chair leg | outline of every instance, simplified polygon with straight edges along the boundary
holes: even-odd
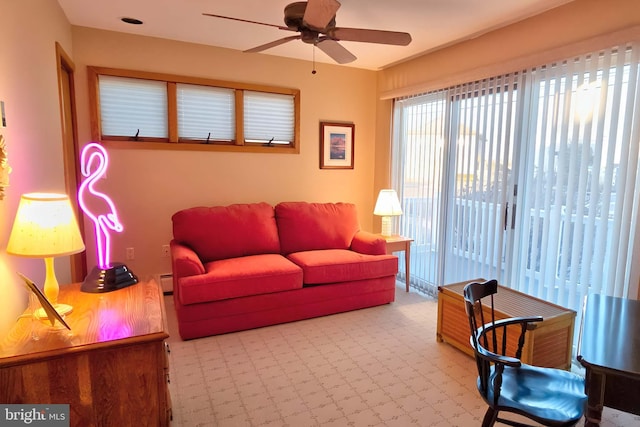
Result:
[[[494,426],[498,416],[498,411],[497,411],[492,408],[488,408],[486,412],[482,423],[482,427],[490,427]]]

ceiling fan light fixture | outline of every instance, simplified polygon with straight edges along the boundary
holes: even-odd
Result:
[[[358,28],[335,27],[335,18],[336,12],[340,7],[340,2],[336,0],[309,0],[294,2],[286,6],[284,10],[284,20],[286,27],[272,24],[220,15],[205,13],[203,15],[237,21],[273,27],[283,30],[300,33],[296,36],[290,36],[243,51],[246,52],[260,52],[293,40],[300,40],[306,43],[315,45],[338,64],[346,64],[354,61],[358,58],[337,42],[342,41],[348,41],[405,46],[411,42],[410,34],[403,32]]]

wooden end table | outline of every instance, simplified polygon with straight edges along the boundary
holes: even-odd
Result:
[[[154,280],[149,280],[109,293],[81,293],[79,283],[60,286],[59,300],[73,307],[73,311],[64,317],[71,330],[50,327],[30,317],[21,317],[0,344],[0,402],[11,404],[70,404],[70,426],[168,426],[171,418],[170,396],[168,389],[168,361],[165,341],[168,337],[163,296],[159,285]],[[31,338],[33,323],[40,338],[36,341]]]
[[[406,292],[409,292],[410,278],[410,252],[411,242],[413,242],[413,239],[399,235],[393,235],[387,236],[380,234],[379,235],[386,240],[386,246],[387,254],[390,254],[394,252],[405,252],[405,270]]]

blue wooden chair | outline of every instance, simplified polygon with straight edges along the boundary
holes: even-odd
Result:
[[[524,317],[495,320],[493,296],[498,290],[498,284],[495,279],[480,283],[470,283],[464,289],[465,305],[471,332],[470,342],[474,350],[478,373],[477,387],[484,400],[489,406],[483,420],[482,427],[493,426],[496,422],[519,427],[528,425],[499,417],[499,412],[509,412],[518,414],[545,426],[573,426],[582,418],[586,402],[584,380],[581,376],[559,369],[538,367],[525,364],[520,361],[525,334],[531,324],[542,321],[541,317]],[[516,353],[508,356],[507,347],[508,335],[514,333],[518,336]]]

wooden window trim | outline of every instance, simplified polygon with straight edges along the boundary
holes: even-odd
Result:
[[[213,151],[298,154],[300,150],[300,90],[296,89],[202,78],[150,72],[92,66],[87,66],[89,88],[90,120],[91,137],[94,141],[98,141],[109,147],[127,149],[154,149],[192,151]],[[99,82],[99,75],[134,78],[167,82],[168,141],[142,137],[140,141],[133,142],[124,137],[103,137],[101,133]],[[207,144],[179,140],[178,133],[176,85],[179,83],[235,89],[235,97],[236,140],[228,143],[222,142]],[[245,90],[294,96],[294,139],[291,145],[281,145],[263,146],[259,144],[244,144],[244,100],[243,95]]]

